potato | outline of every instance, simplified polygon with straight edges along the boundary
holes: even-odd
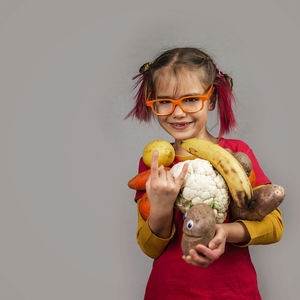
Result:
[[[169,142],[162,140],[156,140],[151,142],[144,148],[143,155],[143,160],[145,164],[149,167],[151,166],[152,156],[153,152],[158,149],[159,155],[158,164],[166,167],[171,165],[175,158],[175,151],[173,147]]]
[[[246,154],[242,152],[236,152],[232,154],[239,162],[241,164],[247,175],[249,178],[252,168],[252,163],[250,159],[247,154]]]
[[[230,203],[232,215],[234,219],[258,220],[262,220],[266,215],[270,213],[279,206],[284,199],[285,195],[284,187],[278,185],[272,184],[267,184],[253,190],[253,198],[250,204],[250,208],[239,208],[234,205],[233,201]]]
[[[216,221],[214,213],[211,207],[206,204],[202,203],[193,206],[188,211],[184,222],[183,229],[183,234],[181,243],[182,249],[184,256],[189,255],[189,250],[195,247],[196,245],[201,244],[207,246],[211,239],[214,237],[215,233]]]

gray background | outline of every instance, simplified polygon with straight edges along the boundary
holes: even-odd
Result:
[[[146,144],[153,139],[171,139],[154,123],[147,125],[123,118],[133,105],[132,78],[142,64],[152,59],[163,50],[177,46],[192,46],[201,47],[210,53],[222,70],[232,75],[239,106],[238,113],[239,131],[229,137],[241,139],[250,144],[263,169],[272,181],[286,187],[287,197],[281,207],[285,224],[285,232],[282,240],[274,245],[250,247],[263,299],[299,299],[299,234],[298,215],[300,210],[298,174],[299,164],[299,55],[299,1],[202,1],[198,0],[180,1],[136,0],[118,1],[73,1],[69,0],[33,1],[0,0],[0,100],[1,163],[0,256],[0,299],[10,300],[97,299],[142,299],[146,282],[151,268],[151,260],[140,251],[136,242],[136,206],[133,201],[134,191],[127,189],[127,181],[136,174],[139,158]],[[210,117],[209,128],[215,124],[216,118],[213,112]],[[217,127],[211,131],[218,133]]]

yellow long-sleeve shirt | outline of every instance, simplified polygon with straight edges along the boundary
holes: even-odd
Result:
[[[284,227],[283,223],[282,216],[280,209],[275,209],[262,220],[260,221],[237,220],[236,222],[242,222],[248,230],[250,237],[250,239],[248,243],[242,245],[240,244],[235,246],[241,247],[245,247],[250,245],[269,244],[278,242],[281,238],[283,234]],[[171,233],[169,237],[164,239],[159,237],[152,232],[147,221],[143,219],[138,209],[138,215],[137,241],[140,247],[145,254],[151,258],[155,258],[159,257],[169,242],[172,238],[176,230],[175,224],[172,225]],[[182,161],[190,159],[195,159],[195,156],[178,156]],[[140,199],[137,202],[137,207],[138,207]]]
[[[282,236],[284,227],[283,224],[281,211],[279,209],[275,209],[275,210],[266,216],[263,220],[259,221],[237,220],[245,224],[250,236],[250,241],[246,244],[237,246],[241,247],[245,247],[250,245],[269,244],[278,242]],[[154,234],[151,230],[149,226],[148,221],[144,220],[140,213],[138,209],[138,218],[137,241],[140,247],[145,254],[150,257],[155,259],[160,256],[173,236],[176,230],[176,228],[173,223],[171,233],[168,238],[161,238]],[[140,199],[137,202],[137,207],[139,203]]]

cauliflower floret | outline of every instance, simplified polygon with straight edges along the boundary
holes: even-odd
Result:
[[[184,164],[188,162],[189,166],[182,187],[176,200],[175,205],[180,211],[184,213],[192,206],[199,203],[205,203],[211,206],[215,214],[217,223],[223,223],[226,218],[227,211],[229,204],[229,195],[228,188],[225,181],[219,172],[215,169],[213,167],[209,161],[198,158],[193,160],[188,160],[174,165],[170,171],[173,176],[176,177],[180,174]]]

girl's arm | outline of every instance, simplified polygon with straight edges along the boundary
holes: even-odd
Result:
[[[200,247],[196,248],[199,252],[203,251],[209,256],[208,260],[199,259],[195,252],[192,252],[194,260],[186,259],[187,262],[202,266],[206,266],[218,258],[223,254],[225,247],[225,242],[234,243],[236,246],[245,247],[249,245],[266,244],[276,243],[281,239],[284,227],[280,210],[276,209],[260,221],[255,221],[239,220],[233,223],[226,223],[218,225],[216,237],[212,240],[210,245],[212,252],[206,251],[206,248]],[[138,210],[138,220],[137,241],[144,253],[148,256],[155,259],[159,257],[175,233],[175,226],[173,223],[170,235],[164,238],[158,236],[153,233],[150,228],[148,222],[143,219]]]
[[[142,251],[148,256],[154,259],[158,258],[166,247],[173,236],[175,232],[175,226],[176,225],[172,224],[171,234],[168,237],[164,238],[158,236],[153,233],[150,228],[149,225],[148,221],[145,221],[141,215],[138,208],[137,208],[138,218],[137,241]],[[141,199],[137,200],[137,207],[139,206],[139,202],[140,200]]]
[[[153,247],[153,243],[147,244],[152,232],[155,236],[155,240],[159,238],[167,242],[169,241],[170,237],[174,231],[173,220],[173,213],[174,203],[181,187],[188,168],[186,164],[177,178],[174,178],[172,174],[166,171],[163,166],[158,167],[158,158],[159,154],[157,150],[153,152],[151,167],[151,173],[146,184],[146,190],[150,205],[150,212],[147,220],[143,225],[143,220],[139,219],[140,229],[137,234],[139,236],[143,236],[143,239],[138,241],[143,251],[149,253]],[[157,249],[160,251],[155,250],[155,254],[161,253],[161,249]]]
[[[241,220],[231,223],[218,224],[216,228],[216,235],[206,248],[204,245],[197,245],[195,250],[190,250],[190,255],[182,257],[188,263],[198,266],[206,267],[221,256],[224,252],[226,242],[234,243],[237,246],[245,247],[249,245],[268,244],[277,242],[281,239],[283,232],[283,225],[281,213],[279,209],[275,209],[262,220],[260,221],[253,221]]]
[[[251,245],[259,245],[275,243],[281,240],[283,234],[284,228],[281,211],[277,208],[269,214],[262,220],[258,221],[238,220],[237,222],[243,223],[245,227],[246,227],[250,237],[249,241],[245,243],[241,243],[239,246],[243,247]]]
[[[154,151],[153,153],[151,165],[151,173],[146,183],[146,191],[148,196],[150,207],[150,211],[148,219],[148,223],[150,228],[153,233],[163,238],[167,238],[170,234],[171,229],[173,220],[173,212],[174,204],[183,182],[188,169],[188,165],[186,163],[178,177],[174,178],[172,174],[164,169],[164,166],[158,166],[158,159],[159,155],[158,151]]]

